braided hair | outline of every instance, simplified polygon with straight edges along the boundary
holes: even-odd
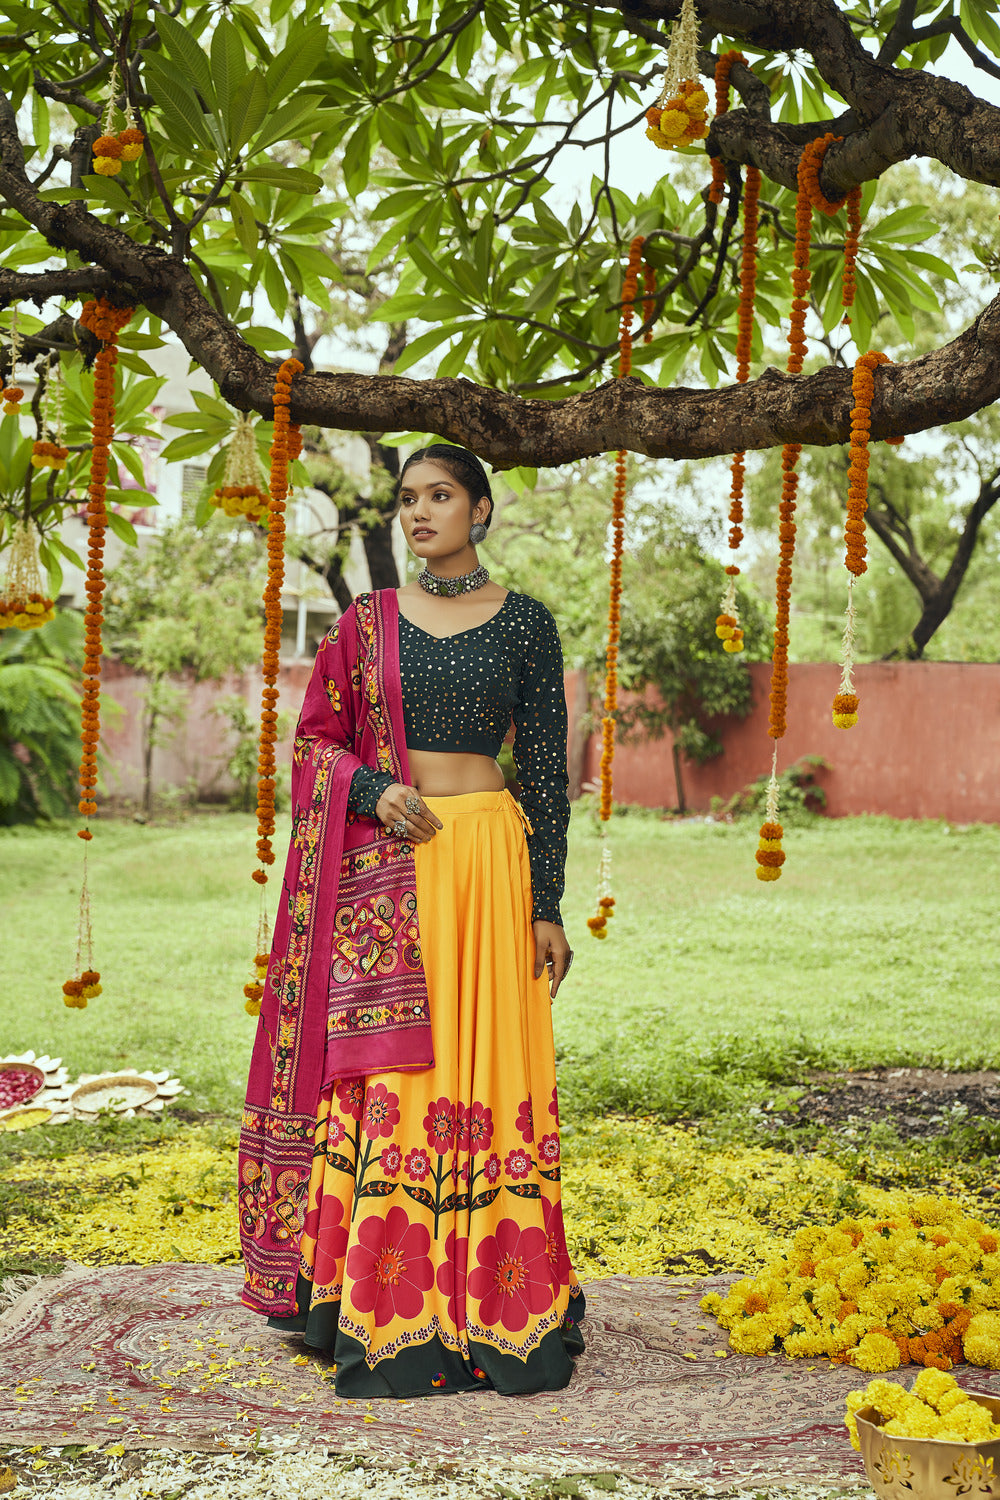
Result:
[[[415,463],[427,460],[436,462],[468,490],[473,506],[482,498],[489,500],[490,510],[483,524],[489,529],[492,519],[494,503],[489,479],[481,462],[471,451],[457,445],[436,443],[411,453],[403,464],[396,487],[397,500],[408,468]]]

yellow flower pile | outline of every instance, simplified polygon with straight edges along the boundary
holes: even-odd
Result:
[[[710,1293],[700,1304],[730,1332],[730,1349],[745,1354],[766,1354],[779,1347],[790,1357],[825,1357],[876,1374],[913,1362],[945,1370],[961,1360],[989,1368],[1000,1368],[1000,1252],[997,1235],[949,1199],[889,1194],[889,1214],[879,1219],[847,1218],[832,1226],[817,1225],[798,1230],[790,1248],[772,1257],[755,1277],[741,1279],[725,1297]]]
[[[860,1451],[856,1418],[859,1411],[866,1407],[875,1408],[878,1424],[887,1435],[909,1438],[927,1438],[975,1444],[1000,1440],[1000,1426],[993,1421],[989,1409],[975,1400],[959,1386],[953,1376],[936,1369],[926,1369],[918,1375],[910,1392],[897,1383],[882,1379],[872,1380],[864,1391],[853,1391],[848,1394],[845,1420],[853,1447]]]

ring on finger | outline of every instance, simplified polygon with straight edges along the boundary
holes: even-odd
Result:
[[[416,795],[410,794],[405,799],[405,808],[410,814],[416,816],[420,811],[420,800]]]
[[[401,839],[406,836],[408,825],[406,819],[400,819],[391,824],[391,832]]]

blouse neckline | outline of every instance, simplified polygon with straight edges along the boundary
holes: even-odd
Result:
[[[512,590],[508,591],[498,610],[485,621],[478,625],[444,636],[436,636],[411,621],[400,609],[399,614],[400,621],[405,623],[421,634],[437,642],[449,640],[481,630],[494,622],[504,610],[512,596]]]

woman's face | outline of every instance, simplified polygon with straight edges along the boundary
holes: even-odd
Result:
[[[410,550],[419,558],[439,560],[472,549],[469,540],[470,526],[476,521],[485,521],[489,511],[489,502],[484,497],[473,508],[469,491],[447,471],[430,458],[413,463],[406,468],[400,490],[400,521]]]

